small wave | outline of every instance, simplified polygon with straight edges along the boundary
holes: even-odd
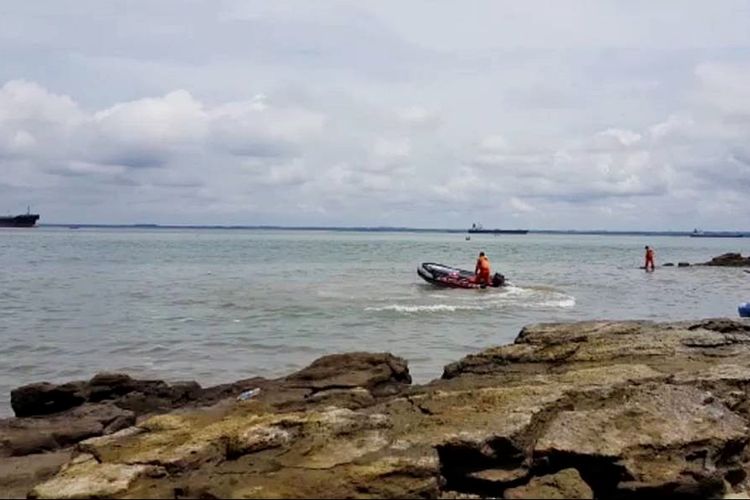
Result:
[[[366,307],[364,311],[372,311],[376,312],[391,311],[402,313],[442,312],[472,311],[493,310],[497,309],[510,310],[518,308],[523,309],[546,308],[573,308],[576,304],[575,297],[547,288],[527,288],[511,285],[498,290],[486,290],[456,294],[449,303],[429,304],[425,305],[407,304],[393,304],[377,307]]]
[[[454,305],[444,304],[422,305],[402,305],[394,304],[380,307],[366,307],[364,311],[372,311],[376,312],[391,311],[409,313],[432,312],[453,312],[461,310],[482,310],[486,308],[479,306]]]
[[[574,297],[565,297],[567,298],[562,298],[558,300],[550,300],[544,301],[538,304],[539,306],[544,307],[569,308],[576,306],[576,301]]]

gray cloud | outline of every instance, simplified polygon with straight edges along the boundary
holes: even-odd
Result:
[[[475,2],[468,6],[438,2],[254,2],[170,1],[128,2],[126,6],[95,1],[4,2],[0,7],[0,163],[5,210],[33,203],[47,222],[156,222],[226,224],[321,224],[463,226],[479,219],[489,226],[667,228],[722,227],[750,216],[749,188],[750,86],[750,10],[745,2],[726,2],[720,8],[703,2],[629,3],[627,9],[616,2]]]

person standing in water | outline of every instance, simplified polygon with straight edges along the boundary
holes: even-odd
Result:
[[[654,260],[654,250],[648,246],[645,246],[645,271],[654,271],[655,267]]]
[[[489,259],[486,256],[484,252],[480,252],[475,268],[476,282],[480,284],[490,285],[491,268]]]

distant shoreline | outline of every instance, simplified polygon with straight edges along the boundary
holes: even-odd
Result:
[[[84,228],[137,229],[183,229],[236,230],[270,230],[293,231],[322,231],[345,232],[390,232],[467,234],[468,229],[432,228],[389,227],[366,227],[293,226],[259,225],[188,225],[130,224],[72,224],[39,224],[39,227],[83,229]],[[588,235],[633,236],[672,236],[683,237],[692,235],[692,231],[629,231],[607,230],[538,230],[530,229],[527,234]],[[750,232],[740,231],[706,231],[710,233],[731,233],[750,238]],[[502,236],[520,237],[524,235],[503,234],[494,236]]]

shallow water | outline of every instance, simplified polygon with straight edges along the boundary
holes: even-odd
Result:
[[[750,254],[750,239],[611,236],[515,235],[475,235],[467,242],[463,234],[373,233],[238,230],[86,229],[41,228],[30,230],[0,229],[0,416],[9,414],[9,390],[29,382],[85,379],[102,370],[130,372],[134,376],[197,380],[204,386],[254,376],[279,376],[301,367],[323,354],[348,351],[389,351],[408,359],[412,374],[418,383],[440,376],[443,365],[489,346],[511,342],[522,326],[533,322],[591,319],[635,319],[678,320],[717,316],[737,317],[737,304],[750,300],[750,274],[737,269],[704,268],[660,268],[652,274],[640,270],[644,244],[655,246],[657,265],[669,261],[702,262],[729,250]],[[479,249],[487,252],[495,269],[505,274],[511,285],[503,289],[471,290],[438,289],[421,281],[415,270],[420,261],[433,261],[471,269]]]

